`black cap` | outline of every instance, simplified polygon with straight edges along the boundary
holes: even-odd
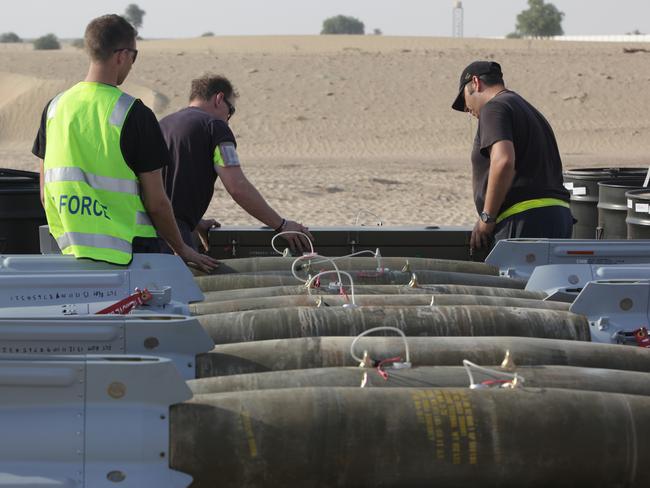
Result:
[[[491,61],[475,61],[466,67],[461,74],[459,86],[459,92],[455,100],[452,105],[452,109],[464,112],[465,110],[464,87],[471,80],[473,76],[479,76],[488,74],[500,77],[502,77],[502,73],[500,65],[498,63]]]

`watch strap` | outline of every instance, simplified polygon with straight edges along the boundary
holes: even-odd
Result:
[[[494,223],[496,222],[496,218],[487,213],[488,212],[483,211],[482,213],[481,211],[481,220],[485,223]]]

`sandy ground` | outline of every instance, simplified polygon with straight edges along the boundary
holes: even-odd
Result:
[[[191,78],[206,72],[225,73],[241,93],[232,122],[245,172],[281,215],[313,225],[352,224],[361,208],[375,213],[386,225],[421,224],[472,224],[476,218],[471,199],[469,154],[477,123],[468,116],[450,110],[462,67],[476,59],[493,59],[501,62],[508,87],[522,94],[546,115],[556,132],[565,168],[613,165],[648,165],[650,140],[650,90],[650,53],[624,53],[623,49],[646,45],[541,41],[347,36],[315,36],[307,37],[225,37],[139,42],[139,59],[123,89],[140,98],[161,117],[185,106]],[[0,45],[0,167],[36,170],[37,162],[30,150],[46,100],[85,76],[87,60],[83,52],[71,47],[52,52],[33,51],[30,45]],[[227,224],[256,224],[255,220],[236,206],[219,183],[207,215]],[[373,223],[376,218],[366,215],[361,221]]]

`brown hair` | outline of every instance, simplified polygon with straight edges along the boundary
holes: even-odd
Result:
[[[223,93],[226,99],[237,98],[238,94],[233,87],[230,81],[225,77],[221,75],[206,74],[191,81],[190,101],[199,99],[207,101],[213,96],[218,93]]]
[[[115,14],[111,14],[101,16],[92,20],[86,28],[84,37],[86,50],[93,61],[106,61],[114,53],[115,49],[130,47],[137,37],[137,32],[133,26],[124,18]]]

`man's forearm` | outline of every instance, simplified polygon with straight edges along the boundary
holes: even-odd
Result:
[[[181,250],[184,244],[176,222],[170,202],[166,199],[162,199],[159,203],[151,208],[146,209],[158,233],[169,245],[177,253]]]
[[[496,217],[512,184],[515,174],[514,161],[507,158],[500,158],[497,160],[491,161],[484,207],[484,211],[494,217]]]
[[[177,254],[184,250],[185,245],[180,234],[174,215],[171,203],[164,190],[161,170],[153,170],[155,171],[140,173],[138,176],[140,181],[143,204],[152,222],[158,233],[169,245]]]

